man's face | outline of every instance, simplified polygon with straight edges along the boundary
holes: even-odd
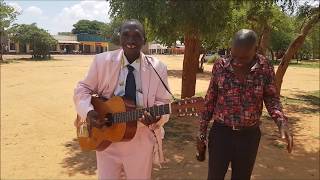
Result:
[[[256,53],[256,46],[248,47],[241,47],[233,46],[231,49],[231,53],[232,59],[236,61],[236,62],[244,65],[248,65],[252,63],[253,60]]]
[[[128,23],[123,26],[120,33],[120,43],[124,51],[127,58],[138,58],[140,55],[140,51],[145,42],[143,31],[140,26],[135,23]]]

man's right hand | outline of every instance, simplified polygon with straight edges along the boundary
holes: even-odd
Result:
[[[102,128],[104,124],[102,124],[104,123],[100,121],[98,117],[98,112],[94,111],[96,110],[92,110],[88,112],[86,122],[87,120],[88,125],[89,123],[91,127],[93,127]]]
[[[196,156],[197,160],[201,162],[205,160],[206,149],[206,145],[205,141],[201,140],[198,136],[197,141],[197,154]]]

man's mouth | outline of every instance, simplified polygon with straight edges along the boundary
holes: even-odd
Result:
[[[130,49],[133,49],[137,47],[135,45],[131,45],[127,44],[126,47]]]

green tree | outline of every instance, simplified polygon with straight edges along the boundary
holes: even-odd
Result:
[[[108,0],[110,5],[110,14],[114,17],[119,17],[122,19],[134,18],[143,22],[147,30],[148,38],[164,44],[171,45],[178,39],[184,38],[185,47],[185,51],[183,63],[182,84],[182,98],[195,95],[196,73],[199,67],[200,46],[204,44],[209,47],[218,44],[213,41],[217,39],[219,32],[227,30],[228,24],[232,19],[232,10],[238,6],[250,5],[252,8],[268,10],[265,6],[271,7],[275,4],[279,4],[284,7],[291,7],[296,0],[275,0],[253,1],[237,0],[227,1],[223,0],[211,1],[196,1],[174,0],[147,0],[143,1],[123,0]],[[222,39],[225,38],[225,40],[220,40],[225,43],[230,41],[230,36],[226,37],[218,36]],[[231,22],[230,26],[234,25],[234,30],[237,26],[235,24],[243,21],[243,19],[235,23]],[[262,14],[258,17],[261,19],[267,19],[263,17],[266,13]],[[227,35],[231,34],[232,29]],[[264,23],[257,23],[260,25]]]
[[[166,44],[173,44],[179,38],[183,37],[185,46],[185,51],[183,63],[182,84],[182,98],[186,97],[190,97],[195,94],[196,74],[198,68],[201,44],[202,40],[209,36],[216,37],[217,32],[221,31],[225,26],[231,13],[231,1],[226,1],[222,0],[216,1],[196,1],[174,0],[169,0],[165,1],[161,0],[147,1],[119,0],[107,0],[110,2],[111,14],[114,17],[121,17],[121,19],[135,18],[143,22],[148,32],[148,37],[153,40]]]
[[[122,25],[123,20],[121,18],[115,17],[113,18],[112,18],[110,23],[108,23],[107,27],[103,29],[102,34],[103,34],[108,38],[110,39],[112,43],[116,45],[120,45],[119,30],[121,23]]]
[[[270,51],[273,59],[274,52],[281,56],[285,51],[294,37],[295,26],[294,23],[294,18],[289,15],[281,10],[280,8],[274,7],[273,10],[273,18],[270,23],[271,29],[270,35],[271,37],[267,47]]]
[[[37,27],[35,23],[34,23],[30,25],[24,24],[15,24],[9,31],[10,34],[10,38],[17,42],[22,43],[29,43],[33,48],[33,53],[32,58],[35,59],[50,59],[50,52],[51,48],[57,44],[57,41],[45,30]]]
[[[73,26],[72,33],[75,34],[87,33],[90,34],[103,34],[104,30],[108,28],[108,24],[94,20],[93,21],[87,20],[80,20],[75,24]]]
[[[310,34],[309,38],[311,42],[312,50],[312,58],[315,59],[320,59],[320,24],[318,23],[313,29],[313,30]]]
[[[0,34],[1,50],[0,61],[3,61],[2,55],[4,50],[5,45],[4,40],[5,42],[5,37],[7,34],[6,30],[10,27],[11,23],[15,20],[17,15],[19,14],[14,8],[8,5],[2,0],[0,0]]]
[[[314,7],[307,5],[305,5],[300,7],[298,12],[297,19],[301,18],[303,19],[303,23],[301,23],[300,29],[298,34],[294,40],[292,41],[281,60],[281,62],[276,72],[276,77],[277,93],[280,95],[283,78],[288,67],[290,61],[293,57],[300,49],[303,45],[307,36],[311,31],[313,27],[317,27],[316,25],[319,23],[320,19],[320,14],[319,7]]]

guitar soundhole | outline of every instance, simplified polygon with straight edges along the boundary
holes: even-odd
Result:
[[[107,113],[105,116],[105,125],[108,127],[112,126],[113,122],[112,124],[113,120],[113,117],[111,113]]]

